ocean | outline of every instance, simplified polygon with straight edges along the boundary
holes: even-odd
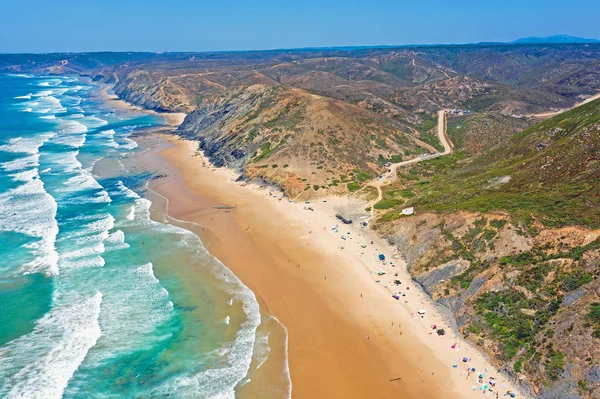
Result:
[[[98,97],[98,86],[79,77],[19,75],[0,75],[0,398],[139,398],[168,396],[178,398],[234,398],[269,357],[269,316],[261,312],[256,296],[204,248],[198,236],[181,226],[151,217],[152,196],[146,188],[153,171],[127,170],[126,163],[140,150],[130,137],[137,129],[164,124],[161,117],[112,109]],[[288,397],[291,386],[278,386],[280,397]]]

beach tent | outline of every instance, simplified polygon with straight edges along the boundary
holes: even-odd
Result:
[[[385,255],[383,254],[379,254],[379,260],[383,260],[381,261],[385,260]]]

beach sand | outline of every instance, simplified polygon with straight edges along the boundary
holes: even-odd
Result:
[[[100,98],[108,103],[112,107],[133,112],[139,112],[161,116],[165,119],[167,125],[172,126],[178,126],[182,123],[186,116],[186,113],[179,113],[159,112],[142,108],[120,99],[117,95],[111,94],[107,91],[111,90],[111,86],[105,86],[107,85],[101,87],[99,94]]]
[[[140,133],[135,139],[146,149],[135,160],[140,166],[155,170],[165,177],[150,181],[150,189],[168,199],[168,214],[176,219],[195,223],[197,232],[208,250],[225,264],[255,293],[264,312],[274,316],[287,328],[289,362],[294,398],[461,398],[482,397],[481,385],[477,383],[477,373],[496,377],[496,390],[502,396],[508,389],[517,392],[480,353],[455,334],[444,321],[427,296],[413,284],[403,263],[393,249],[367,229],[362,229],[355,223],[349,226],[341,224],[334,216],[338,209],[347,205],[349,200],[343,197],[327,198],[327,202],[315,201],[310,205],[291,203],[275,190],[234,181],[237,176],[229,169],[212,167],[197,149],[197,143],[169,135]],[[281,358],[286,345],[280,344],[271,350],[272,356]],[[432,328],[434,324],[445,329],[447,336],[439,337]],[[260,384],[266,393],[268,389],[268,376],[263,376]],[[407,294],[396,301],[391,295],[399,290]],[[388,261],[384,264],[378,260],[378,253],[385,253]],[[467,377],[467,367],[477,367],[477,372]],[[236,207],[228,210],[214,208],[222,205]],[[266,397],[266,395],[249,393],[246,397]],[[398,279],[403,283],[398,287],[392,285],[392,281]],[[378,277],[377,271],[386,271],[385,275]],[[421,318],[416,310],[426,310]],[[464,357],[470,359],[467,364],[460,361]],[[331,230],[338,224],[339,231]]]

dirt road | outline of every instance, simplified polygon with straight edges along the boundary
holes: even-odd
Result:
[[[371,221],[374,216],[374,209],[373,205],[381,200],[383,197],[382,187],[390,184],[397,179],[397,168],[408,165],[415,164],[424,160],[431,159],[444,155],[447,155],[453,152],[452,144],[447,135],[446,129],[447,125],[446,120],[446,114],[447,110],[440,110],[438,113],[438,128],[437,132],[439,141],[441,142],[445,150],[441,153],[425,154],[409,160],[391,164],[388,168],[388,172],[377,178],[367,185],[376,188],[378,192],[378,196],[371,206]]]
[[[592,96],[576,104],[572,107],[567,109],[561,109],[561,110],[542,113],[536,114],[528,114],[524,116],[528,117],[540,117],[542,118],[555,116],[562,113],[590,102],[599,98],[600,98],[600,93],[597,94]]]

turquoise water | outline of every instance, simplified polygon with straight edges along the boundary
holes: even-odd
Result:
[[[262,319],[255,296],[230,271],[207,253],[198,237],[186,229],[150,220],[151,202],[144,198],[144,188],[151,172],[130,173],[120,160],[135,153],[137,145],[129,137],[136,128],[161,124],[161,118],[114,112],[95,97],[97,87],[79,78],[0,74],[0,398],[160,397],[229,398],[245,383],[253,361],[268,352],[267,339],[256,334]]]

